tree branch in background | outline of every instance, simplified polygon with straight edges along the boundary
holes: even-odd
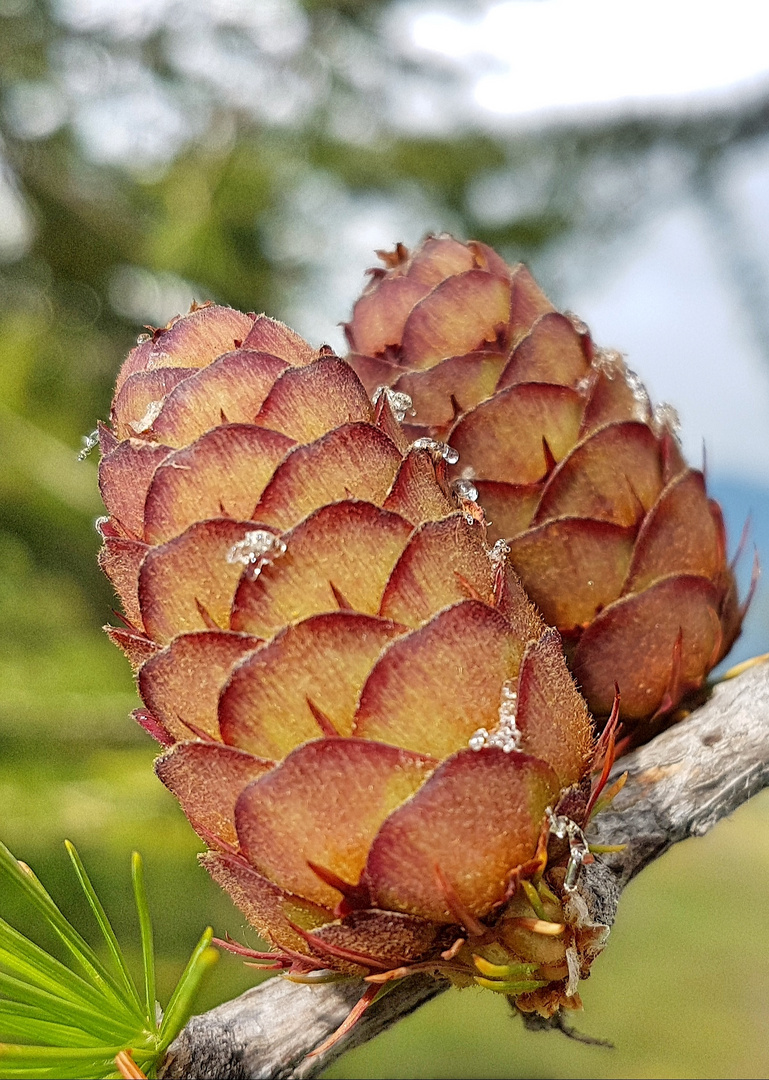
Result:
[[[597,816],[587,838],[596,845],[627,845],[621,853],[602,856],[583,868],[579,891],[592,919],[609,927],[613,924],[622,890],[635,875],[674,844],[691,836],[701,836],[769,783],[769,663],[763,662],[716,686],[710,698],[687,719],[619,761],[613,775],[628,771],[628,781],[610,809]],[[299,985],[275,978],[202,1015],[193,1017],[171,1048],[162,1075],[169,1078],[309,1078],[317,1076],[344,1052],[367,1041],[449,987],[447,983],[423,976],[405,978],[365,1013],[352,1032],[329,1049],[308,1058],[339,1027],[366,987],[362,980],[314,986]]]

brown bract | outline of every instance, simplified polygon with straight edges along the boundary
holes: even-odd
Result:
[[[707,497],[703,474],[684,463],[676,436],[674,414],[665,406],[654,411],[642,386],[618,354],[596,348],[584,323],[556,311],[523,264],[509,266],[481,242],[463,244],[444,234],[428,238],[412,255],[401,244],[372,275],[345,329],[351,350],[348,360],[370,392],[383,385],[412,399],[406,423],[411,436],[446,441],[460,456],[449,472],[475,491],[487,523],[489,541],[507,540],[508,558],[546,622],[561,630],[572,669],[595,716],[608,717],[619,684],[622,719],[635,740],[644,740],[730,649],[742,621],[719,506]]]
[[[503,551],[490,547],[483,517],[451,487],[445,447],[431,441],[413,446],[386,393],[375,402],[348,363],[311,347],[277,321],[209,304],[177,319],[132,350],[120,374],[109,428],[101,428],[100,485],[108,511],[101,562],[122,601],[126,626],[109,631],[133,661],[144,706],[136,718],[167,748],[156,769],[210,849],[203,861],[274,949],[274,962],[297,975],[321,968],[378,977],[425,968],[464,982],[488,978],[482,963],[513,972],[493,987],[514,997],[524,992],[545,1011],[577,1001],[564,958],[572,940],[549,947],[546,970],[528,947],[518,948],[512,919],[539,919],[544,901],[561,911],[546,882],[545,815],[569,791],[572,805],[585,807],[595,749],[589,713],[566,667],[560,640],[535,611]],[[436,242],[437,248],[393,294],[402,313],[419,298],[427,307],[408,335],[416,367],[427,374],[456,333],[466,348],[505,341],[513,285],[493,252]],[[529,395],[532,423],[542,423],[555,396],[564,403],[550,440],[560,454],[559,423],[579,428],[581,399],[573,389],[547,387]],[[373,312],[364,334],[368,347],[389,345],[392,329]],[[450,319],[468,288],[486,315]],[[535,483],[545,459],[536,440],[522,452]],[[469,365],[489,390],[491,363],[482,348]],[[650,549],[659,544],[659,527],[648,526]],[[643,560],[634,560],[633,574],[649,575]]]

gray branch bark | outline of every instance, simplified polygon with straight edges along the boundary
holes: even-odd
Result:
[[[619,761],[613,773],[629,772],[628,781],[611,808],[597,817],[588,836],[592,844],[627,845],[621,853],[603,856],[581,870],[580,891],[595,921],[612,926],[622,890],[634,876],[673,845],[690,836],[700,836],[769,783],[769,663],[764,662],[715,687],[709,700],[685,720]],[[366,1012],[352,1032],[328,1051],[308,1058],[341,1024],[366,987],[362,981],[310,986],[293,984],[276,977],[209,1012],[192,1018],[170,1049],[162,1075],[169,1078],[312,1078],[350,1048],[364,1043],[447,988],[447,984],[429,977],[416,976],[405,979]]]

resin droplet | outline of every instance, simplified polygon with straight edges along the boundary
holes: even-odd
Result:
[[[234,544],[227,553],[227,562],[232,564],[239,563],[246,565],[263,564],[279,557],[286,551],[286,544],[280,537],[267,530],[252,530],[247,532],[242,540]]]
[[[376,405],[384,394],[397,421],[402,422],[408,412],[411,416],[415,415],[412,398],[405,392],[396,391],[386,386],[379,386],[372,397],[372,404]]]
[[[147,363],[147,370],[153,370],[159,367],[165,366],[165,362],[168,358],[169,354],[164,351],[159,352],[155,352],[149,359]]]
[[[82,461],[86,459],[91,452],[98,444],[98,431],[95,430],[82,437],[82,448],[77,455],[77,460]]]
[[[488,556],[493,566],[497,568],[503,564],[509,553],[510,547],[506,540],[500,538],[489,551]]]
[[[505,753],[510,753],[519,749],[521,734],[516,722],[517,714],[518,696],[514,681],[508,681],[503,684],[499,709],[499,722],[490,733],[486,728],[478,728],[470,738],[468,742],[470,749],[477,751],[485,747],[493,747],[501,749]]]
[[[582,829],[571,819],[563,815],[556,815],[549,806],[545,811],[551,833],[559,839],[568,839],[570,851],[569,860],[563,885],[565,891],[570,892],[575,891],[582,863],[592,861],[593,857],[590,853],[588,844]]]
[[[580,317],[573,312],[565,310],[564,315],[569,321],[574,329],[578,334],[585,335],[589,334],[589,327]]]
[[[163,400],[155,400],[148,403],[145,413],[140,420],[131,423],[131,426],[137,434],[142,434],[150,429],[161,412],[163,405]]]
[[[416,440],[412,445],[412,449],[425,449],[440,457],[450,465],[456,464],[459,459],[459,452],[447,444],[425,437]]]
[[[442,455],[447,464],[452,465],[456,464],[459,460],[459,452],[447,444],[443,444],[443,448]]]
[[[481,750],[487,743],[489,736],[487,729],[483,728],[478,728],[470,738],[468,742],[469,748],[476,752]]]
[[[626,368],[624,360],[620,352],[612,349],[599,348],[595,350],[593,358],[593,367],[602,372],[610,379],[626,375]]]
[[[648,394],[639,377],[634,371],[627,369],[625,373],[625,377],[627,384],[631,391],[635,402],[635,419],[645,422],[649,417],[651,409],[651,404]]]
[[[679,415],[675,407],[667,403],[663,402],[658,404],[654,409],[652,421],[652,426],[656,435],[660,438],[666,430],[677,438],[680,432],[681,425]]]
[[[452,487],[455,494],[459,499],[475,502],[478,500],[478,491],[474,484],[470,480],[461,478],[456,480],[452,483]]]

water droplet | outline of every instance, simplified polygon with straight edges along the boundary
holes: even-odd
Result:
[[[249,566],[259,564],[259,570],[265,562],[270,562],[279,557],[286,551],[286,545],[282,538],[267,530],[248,530],[242,540],[235,543],[229,550],[227,554],[227,562],[231,564],[240,563]]]
[[[372,404],[376,405],[383,394],[386,396],[392,411],[395,417],[398,422],[403,422],[406,414],[415,415],[412,398],[407,393],[394,390],[384,385],[377,388],[372,398]]]
[[[136,343],[139,345],[146,343],[152,339],[152,335],[148,333],[142,333],[137,336]]]
[[[150,429],[159,415],[165,402],[162,399],[149,402],[144,415],[137,421],[131,423],[132,429],[138,434],[142,434]]]
[[[82,461],[86,459],[94,448],[98,445],[98,430],[95,430],[82,437],[82,448],[77,455],[77,460]]]
[[[459,499],[475,502],[478,500],[478,491],[471,480],[460,478],[453,482],[452,487],[455,494]]]

